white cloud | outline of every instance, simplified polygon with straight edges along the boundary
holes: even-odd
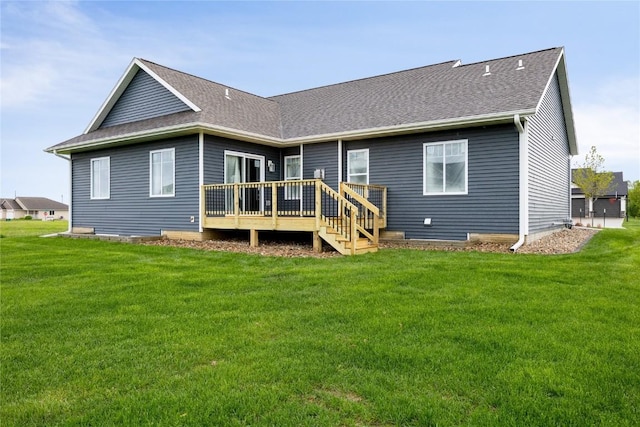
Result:
[[[640,86],[640,80],[636,77],[607,82],[591,91],[593,98],[584,103],[573,106],[580,154],[574,159],[574,163],[582,163],[585,155],[591,146],[595,146],[599,154],[605,158],[605,169],[612,171],[622,171],[626,180],[640,180],[640,107],[638,93]]]
[[[25,64],[19,68],[11,68],[3,73],[0,83],[0,91],[2,94],[2,105],[3,109],[23,106],[36,101],[40,95],[49,91],[53,87],[53,83],[56,78],[56,72],[54,68],[47,64]]]
[[[83,65],[92,61],[104,45],[96,28],[89,19],[80,13],[75,2],[46,2],[26,5],[11,3],[9,7],[3,10],[3,23],[6,27],[3,36],[2,54],[3,60],[0,87],[2,91],[2,112],[23,109],[36,108],[47,101],[65,99],[71,91],[65,95],[65,91],[78,86],[77,71],[88,71],[85,76],[95,79],[96,74]]]

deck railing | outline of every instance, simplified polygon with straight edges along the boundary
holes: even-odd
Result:
[[[340,193],[355,205],[359,210],[359,224],[368,229],[373,229],[373,222],[374,214],[370,205],[375,206],[378,210],[377,214],[380,222],[378,225],[379,228],[386,228],[387,196],[387,187],[379,185],[350,183],[344,182],[340,184]]]
[[[381,186],[341,185],[340,192],[335,191],[319,179],[310,180],[278,181],[251,183],[215,184],[202,186],[202,216],[214,220],[209,224],[216,224],[215,218],[221,218],[221,224],[238,228],[250,222],[254,228],[257,224],[266,224],[276,230],[282,221],[302,219],[306,228],[299,231],[309,231],[306,227],[312,221],[314,231],[320,230],[320,225],[325,225],[342,236],[345,241],[353,242],[351,248],[355,248],[356,242],[361,235],[378,245],[379,229],[383,224],[380,220],[380,212],[386,211],[386,188]],[[367,200],[362,194],[373,196],[374,202]]]
[[[315,216],[316,182],[320,180],[279,181],[252,183],[218,184],[203,185],[204,215],[208,217],[218,217],[243,215],[276,216],[288,217],[295,216],[311,217]]]
[[[320,206],[318,210],[320,219],[348,241],[352,242],[352,248],[355,249],[355,243],[359,236],[359,229],[356,223],[356,219],[358,215],[358,211],[357,207],[321,181],[319,181]]]

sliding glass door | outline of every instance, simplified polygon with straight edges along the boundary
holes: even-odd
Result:
[[[264,182],[264,167],[265,161],[263,156],[249,154],[229,151],[225,151],[225,155],[224,174],[225,184],[239,183]],[[262,190],[258,188],[244,188],[239,194],[240,211],[259,211],[263,210],[263,205]],[[227,191],[226,199],[227,201],[227,211],[233,211],[233,202],[234,198],[232,189]]]

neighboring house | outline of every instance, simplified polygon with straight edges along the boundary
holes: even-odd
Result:
[[[0,207],[2,219],[18,219],[30,216],[34,219],[48,220],[65,219],[69,219],[69,208],[66,204],[42,197],[17,197],[14,199],[0,199]]]
[[[594,217],[595,218],[624,218],[626,214],[626,207],[628,191],[628,184],[623,178],[623,172],[613,172],[613,179],[609,188],[606,194],[596,199],[590,207],[590,201],[585,199],[584,192],[574,184],[572,184],[571,194],[572,200],[572,215],[574,222],[581,222],[582,219]],[[573,169],[572,174],[576,171]]]
[[[249,229],[252,243],[257,243],[258,230],[293,230],[313,232],[316,249],[323,239],[345,254],[376,249],[381,227],[407,239],[465,240],[476,237],[506,236],[518,245],[561,227],[570,214],[570,156],[578,153],[563,48],[551,49],[471,64],[454,61],[265,98],[143,60],[135,57],[83,134],[45,150],[69,158],[72,178],[71,228],[121,235],[172,235],[206,239],[214,229]]]

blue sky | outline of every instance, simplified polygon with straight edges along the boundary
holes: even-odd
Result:
[[[140,57],[264,97],[456,59],[470,63],[564,45],[580,152],[573,164],[581,163],[590,146],[594,145],[605,158],[605,169],[624,172],[625,180],[640,180],[640,2],[179,2],[151,2],[1,1],[0,8],[1,196],[40,196],[69,201],[69,168],[67,162],[41,150],[82,133],[133,58]]]

